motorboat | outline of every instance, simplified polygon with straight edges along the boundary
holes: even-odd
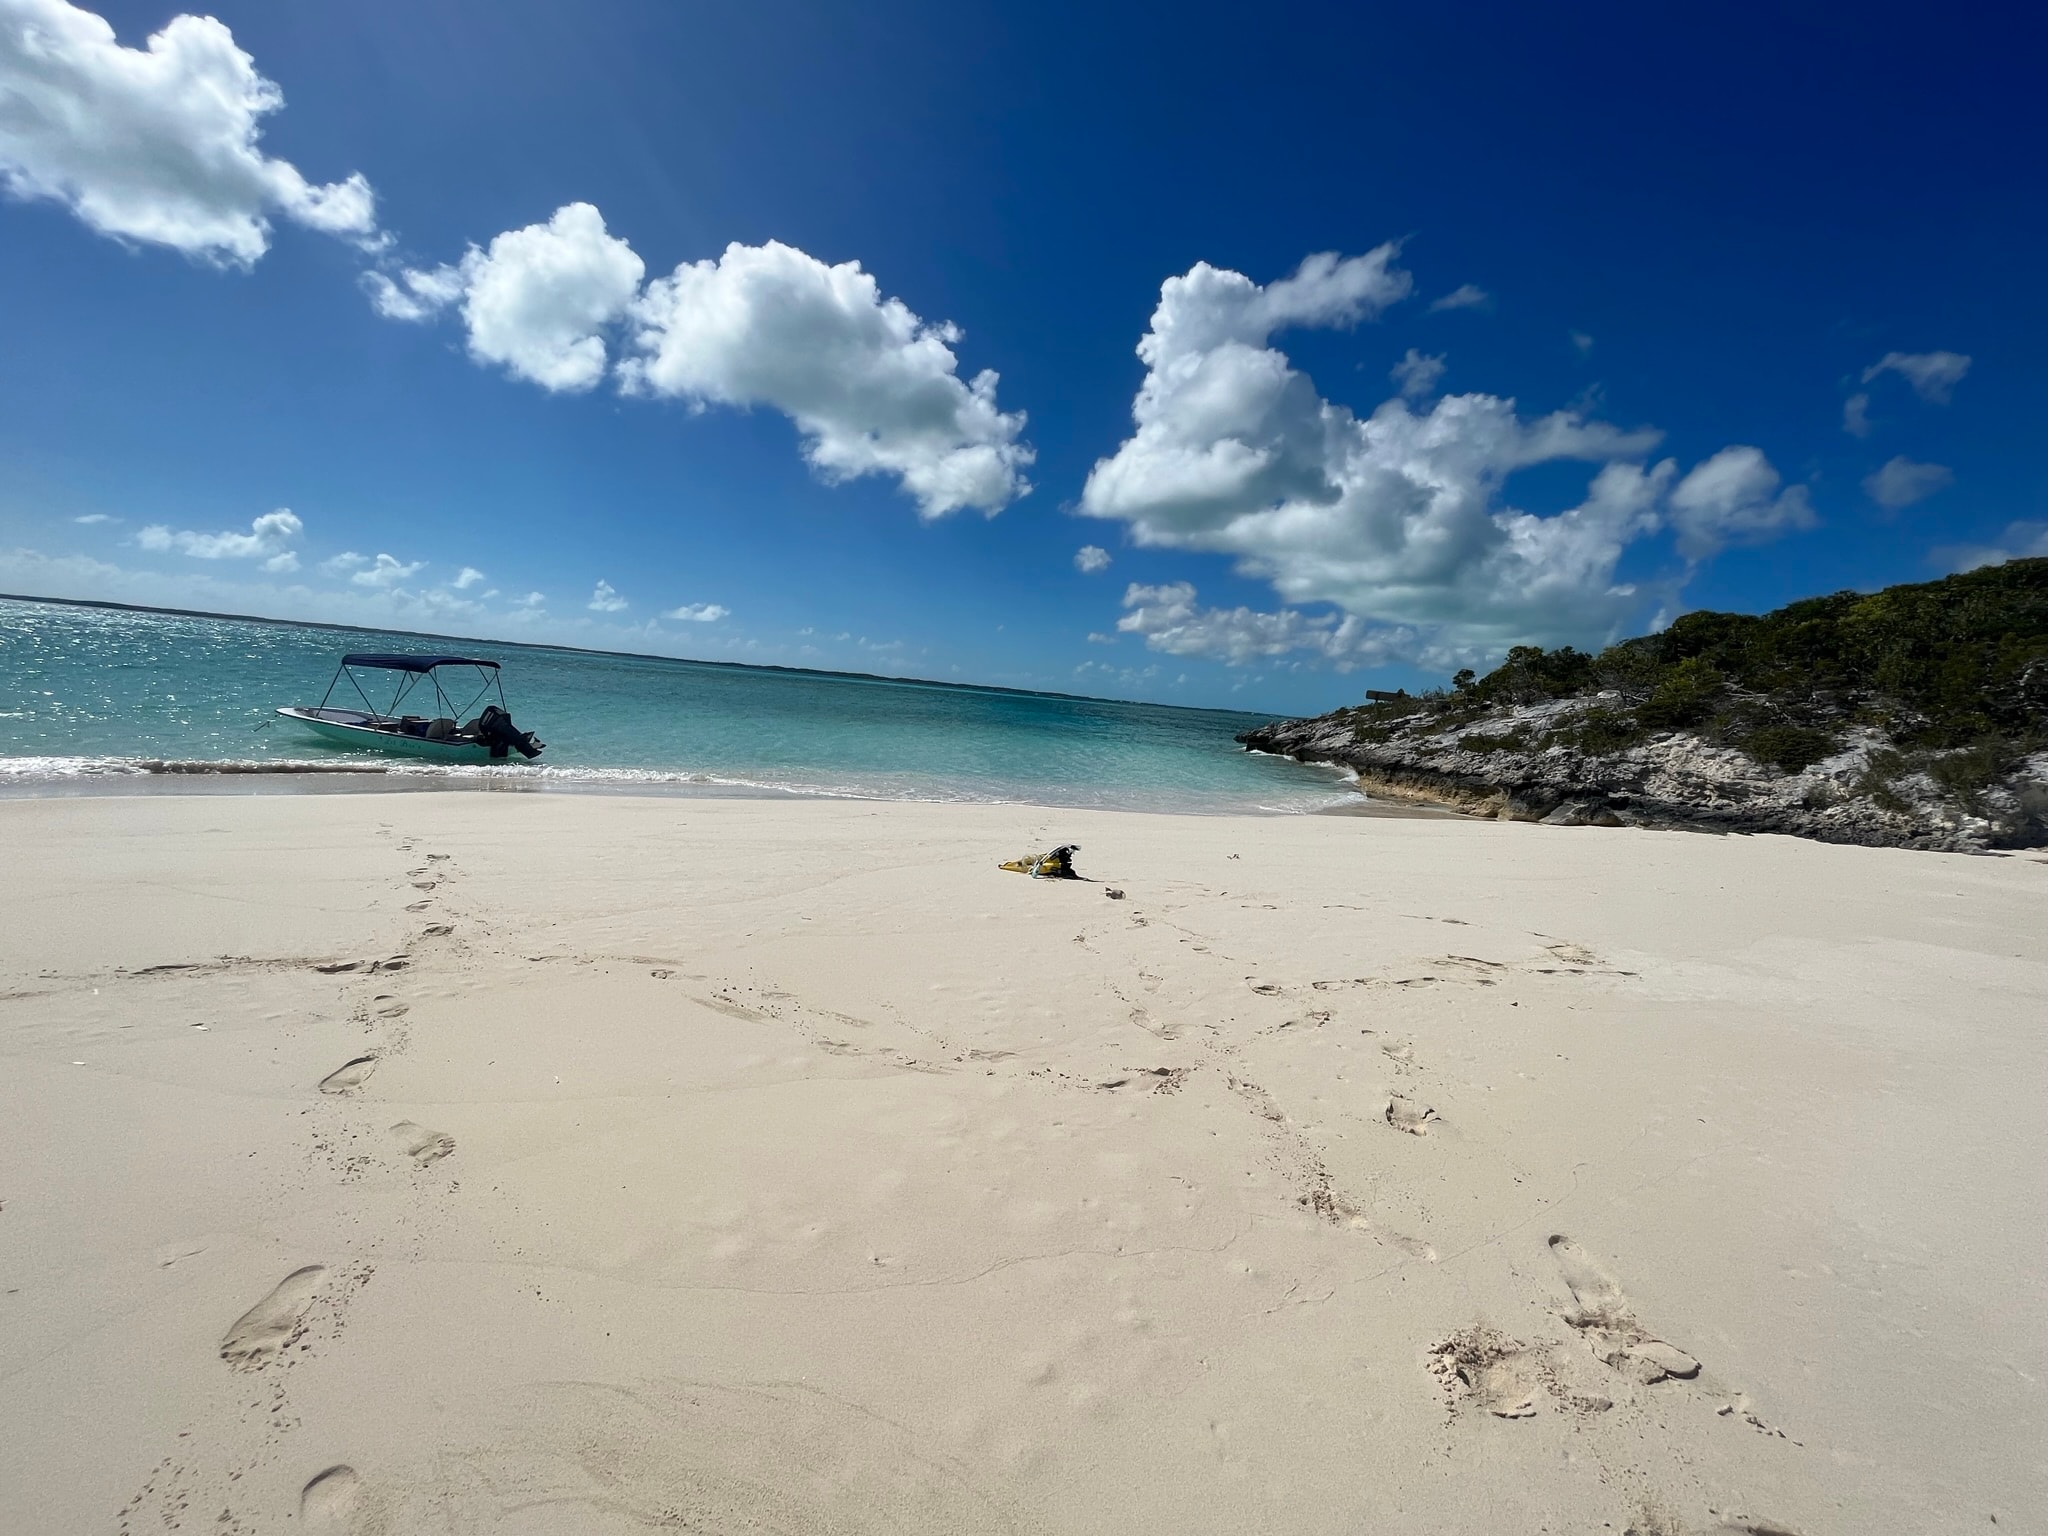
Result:
[[[509,759],[514,752],[527,761],[538,757],[545,744],[515,726],[505,701],[499,662],[465,656],[382,653],[345,653],[320,705],[279,707],[275,714],[298,724],[331,745],[450,762],[484,762]],[[390,697],[380,708],[359,672],[395,676]],[[331,700],[346,678],[364,707],[334,706]],[[469,669],[474,669],[478,687],[459,707],[454,698],[469,692]],[[401,712],[408,703],[423,710],[431,701],[434,714]],[[386,691],[384,679],[372,680],[377,695]]]

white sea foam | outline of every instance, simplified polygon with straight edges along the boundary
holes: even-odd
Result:
[[[1275,804],[1170,790],[1155,794],[1077,786],[1022,785],[968,787],[896,782],[856,783],[810,782],[662,769],[525,764],[451,764],[323,758],[187,759],[45,755],[0,757],[0,787],[33,795],[38,785],[83,787],[98,781],[110,788],[121,780],[249,780],[280,788],[298,777],[324,782],[363,780],[363,787],[409,781],[479,788],[497,787],[604,793],[668,793],[894,801],[937,804],[1003,804],[1212,813],[1308,814],[1355,803],[1354,792],[1307,796]]]

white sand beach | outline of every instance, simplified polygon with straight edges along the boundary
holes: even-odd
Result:
[[[1355,818],[1206,818],[899,804],[419,793],[0,801],[0,1529],[10,1533],[1215,1532],[1797,1532],[1813,1536],[2045,1529],[2048,1355],[2048,864],[1673,833]],[[1087,884],[1000,873],[1000,858],[1071,839]]]

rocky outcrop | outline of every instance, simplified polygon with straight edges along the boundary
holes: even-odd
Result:
[[[1841,843],[1964,852],[2048,845],[2048,753],[2036,753],[1982,787],[1946,788],[1873,729],[1851,733],[1845,748],[1799,772],[1786,772],[1686,731],[1672,731],[1614,750],[1584,750],[1585,721],[1602,713],[1601,700],[1578,698],[1494,711],[1450,726],[1426,711],[1383,718],[1383,710],[1348,710],[1312,719],[1280,721],[1237,737],[1247,748],[1348,769],[1368,797],[1439,805],[1478,816],[1569,825],[1638,826],[1720,832],[1779,833]]]

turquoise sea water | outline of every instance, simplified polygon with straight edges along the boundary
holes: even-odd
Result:
[[[1356,799],[1335,773],[1243,751],[1232,737],[1268,717],[987,689],[299,626],[0,600],[0,785],[33,792],[153,772],[156,763],[344,767],[387,761],[394,773],[436,780],[509,780],[568,788],[653,788],[1195,811],[1311,811]],[[271,713],[278,704],[318,704],[344,651],[446,651],[499,659],[513,717],[549,744],[538,765],[448,767],[331,748]],[[336,704],[356,702],[344,679]]]

